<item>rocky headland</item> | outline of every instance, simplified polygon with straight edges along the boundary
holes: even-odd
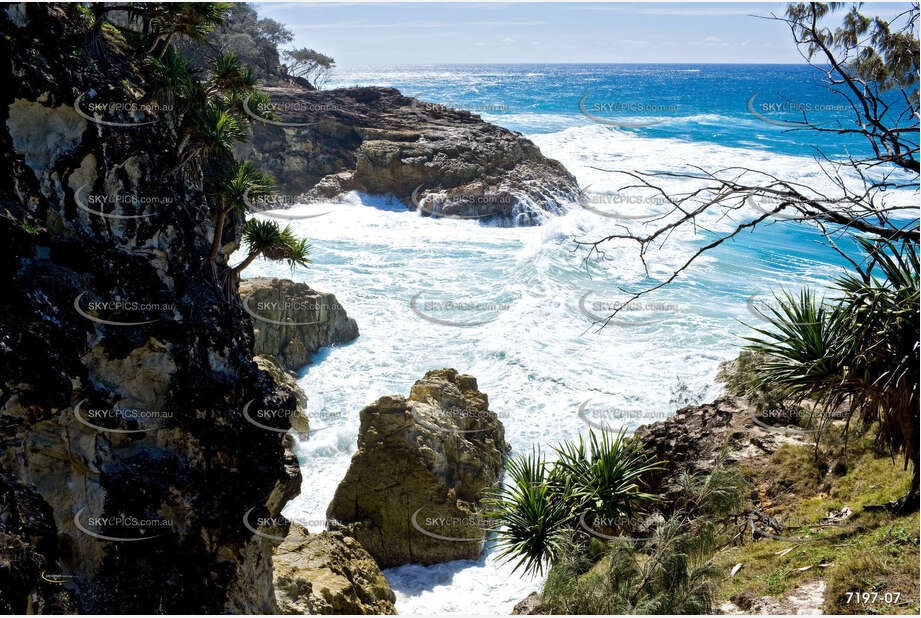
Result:
[[[558,213],[579,198],[576,180],[559,162],[544,157],[538,148],[521,134],[484,122],[478,115],[405,96],[395,89],[370,87],[312,91],[297,88],[267,87],[276,120],[254,125],[252,142],[240,150],[273,174],[283,191],[307,199],[331,198],[349,190],[393,196],[427,215],[477,219],[493,217],[520,225],[540,223],[546,213]],[[252,114],[260,116],[259,107]]]
[[[480,506],[484,490],[499,481],[503,472],[503,460],[510,446],[505,442],[503,425],[489,408],[487,396],[478,390],[475,378],[449,369],[431,370],[413,385],[408,398],[399,395],[385,396],[362,410],[357,452],[327,511],[330,529],[341,529],[358,540],[382,568],[411,563],[427,564],[478,557],[483,549],[486,527]]]

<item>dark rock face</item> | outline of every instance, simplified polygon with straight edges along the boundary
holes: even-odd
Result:
[[[39,578],[41,569],[65,575],[78,610],[97,613],[175,613],[274,612],[270,543],[244,528],[242,517],[254,505],[277,511],[297,488],[285,466],[282,434],[254,427],[241,413],[246,402],[293,411],[294,397],[253,364],[251,321],[238,302],[226,302],[207,276],[205,267],[215,210],[204,193],[202,174],[166,175],[176,164],[177,136],[168,110],[158,112],[152,124],[108,127],[75,112],[75,98],[112,103],[137,100],[128,93],[146,89],[138,68],[112,48],[104,66],[87,60],[76,5],[5,5],[0,11],[0,44],[8,77],[0,101],[0,159],[9,173],[0,177],[3,309],[0,319],[0,471],[41,515],[34,533],[6,511],[2,534],[20,539],[17,578],[2,593],[4,606],[22,610],[45,585]],[[126,123],[151,119],[147,113],[119,112],[106,117]],[[123,196],[120,201],[94,202],[92,196]],[[124,197],[149,198],[140,206]]]
[[[316,291],[305,284],[284,279],[268,278],[253,278],[242,280],[239,291],[245,308],[252,318],[255,339],[254,346],[255,353],[273,355],[288,371],[296,371],[310,362],[310,358],[319,348],[353,340],[359,336],[357,322],[349,316],[333,294]]]
[[[476,559],[482,552],[487,524],[479,512],[483,491],[501,479],[505,454],[509,448],[504,438],[504,428],[494,412],[488,410],[487,395],[478,391],[475,378],[450,369],[432,370],[413,385],[408,399],[398,395],[383,397],[362,410],[357,452],[327,511],[327,518],[332,529],[340,528],[360,542],[383,568],[409,563],[430,564],[458,559]]]
[[[540,223],[545,212],[559,212],[579,197],[575,178],[558,162],[544,157],[533,143],[515,132],[486,123],[475,114],[418,101],[390,88],[354,88],[312,92],[294,88],[267,88],[282,126],[271,124],[255,124],[252,151],[247,153],[273,174],[285,192],[310,198],[329,198],[348,190],[391,195],[427,215],[469,218],[499,217],[500,221],[528,224]]]

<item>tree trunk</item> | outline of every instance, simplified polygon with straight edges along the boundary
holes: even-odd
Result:
[[[245,260],[235,267],[232,270],[233,275],[237,275],[251,263],[260,255],[260,252],[251,252]]]
[[[224,203],[223,198],[220,198],[220,203],[221,209],[215,224],[215,230],[211,248],[209,255],[208,261],[215,262],[220,249],[225,219],[231,208],[223,208]]]

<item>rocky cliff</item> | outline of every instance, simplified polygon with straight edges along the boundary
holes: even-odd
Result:
[[[502,476],[504,455],[509,448],[504,438],[504,428],[494,412],[489,410],[487,396],[478,390],[475,378],[450,369],[432,370],[413,385],[409,398],[397,395],[383,397],[362,410],[357,452],[327,511],[330,527],[343,529],[360,542],[383,568],[409,563],[429,564],[458,559],[476,559],[483,549],[485,530],[491,526],[480,513],[480,501],[486,488],[496,483]]]
[[[578,186],[573,176],[558,162],[544,157],[535,145],[520,134],[485,122],[476,114],[410,98],[391,88],[354,88],[323,91],[308,91],[296,88],[267,88],[276,120],[255,124],[252,144],[243,151],[271,172],[285,191],[293,195],[304,193],[307,198],[328,198],[349,190],[391,195],[424,214],[475,219],[493,217],[502,222],[521,224],[540,224],[546,212],[559,212],[578,198]],[[254,116],[266,117],[266,111],[251,109]]]
[[[7,173],[0,176],[3,310],[0,314],[0,471],[3,475],[0,559],[3,607],[21,611],[62,607],[58,597],[65,589],[76,611],[106,613],[275,612],[271,567],[271,543],[242,526],[243,515],[254,506],[272,515],[298,486],[285,464],[281,433],[254,426],[242,415],[245,404],[280,411],[278,426],[284,428],[296,401],[253,362],[251,321],[241,305],[218,294],[205,269],[215,209],[204,193],[202,173],[173,174],[178,139],[167,104],[154,113],[109,106],[104,123],[86,107],[87,102],[130,103],[145,95],[154,105],[138,66],[119,52],[116,39],[96,61],[86,53],[86,30],[79,5],[9,4],[0,9],[0,45],[6,85],[0,97],[0,157]],[[24,511],[42,515],[24,522]]]

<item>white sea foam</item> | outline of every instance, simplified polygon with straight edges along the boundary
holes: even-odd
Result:
[[[331,215],[291,223],[314,244],[313,266],[289,272],[284,266],[259,260],[247,270],[247,275],[289,277],[335,294],[362,331],[356,342],[322,351],[298,381],[319,402],[332,424],[296,445],[303,473],[302,494],[286,507],[285,515],[297,521],[321,520],[355,449],[360,409],[385,394],[404,393],[429,369],[449,366],[476,376],[494,411],[502,413],[513,454],[525,452],[536,442],[545,448],[587,430],[576,414],[583,400],[648,412],[650,420],[671,412],[685,400],[682,391],[707,400],[720,392],[712,381],[720,361],[735,357],[747,324],[757,320],[747,309],[747,298],[782,286],[821,285],[840,271],[829,253],[814,243],[816,236],[780,222],[704,258],[674,285],[648,298],[656,303],[600,330],[580,311],[579,300],[592,291],[591,299],[624,300],[620,285],[636,291],[648,283],[634,244],[611,244],[604,260],[582,263],[586,252],[575,250],[574,239],[594,240],[616,229],[618,222],[577,206],[537,228],[484,227],[480,222],[425,218],[392,200],[352,194],[342,203],[330,204]],[[624,178],[594,168],[685,171],[691,163],[714,168],[736,165],[760,167],[814,186],[827,181],[810,159],[673,139],[650,139],[592,124],[531,137],[547,156],[561,160],[590,191],[615,195]],[[539,587],[540,581],[513,573],[489,552],[479,560],[429,566],[409,565],[384,572],[396,591],[399,613],[508,613],[516,602]],[[418,318],[409,307],[411,297],[420,293],[429,299],[492,300],[509,308],[484,314],[493,321],[468,328],[447,327]],[[651,275],[662,277],[681,264],[702,240],[687,229],[648,257]],[[718,229],[730,223],[709,220],[707,225]],[[668,189],[683,190],[683,182],[673,181]],[[460,314],[450,318],[468,321],[472,316]]]

